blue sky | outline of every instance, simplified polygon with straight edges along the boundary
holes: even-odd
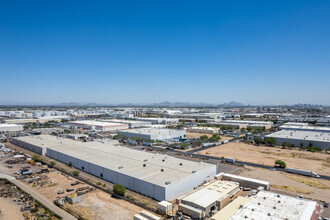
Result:
[[[0,71],[1,81],[0,104],[48,104],[68,102],[116,104],[123,103],[150,103],[166,101],[221,103],[234,100],[246,104],[286,104],[305,103],[330,105],[330,1],[326,0],[311,1],[297,0],[255,0],[197,1],[192,0],[142,1],[54,1],[27,1],[0,1]]]

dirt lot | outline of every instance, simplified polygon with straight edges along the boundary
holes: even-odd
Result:
[[[120,199],[112,198],[110,195],[99,190],[85,194],[83,201],[79,203],[73,204],[75,205],[66,204],[65,207],[70,209],[76,212],[79,212],[83,218],[93,220],[99,219],[98,220],[116,219],[120,220],[133,219],[133,216],[143,210],[143,209],[130,203]]]
[[[271,191],[294,196],[298,196],[302,194],[307,198],[310,198],[314,200],[329,201],[330,195],[330,181],[320,179],[301,176],[274,171],[258,168],[251,167],[247,167],[242,169],[239,175],[247,177],[269,181],[271,185]],[[303,184],[301,180],[305,180]],[[284,190],[278,188],[286,188]]]
[[[314,153],[305,151],[284,149],[277,147],[255,146],[240,142],[236,143],[232,142],[227,144],[222,145],[199,152],[199,154],[209,155],[213,156],[222,157],[222,156],[236,159],[242,161],[257,163],[273,166],[275,160],[280,159],[287,163],[287,167],[307,170],[314,171],[319,174],[326,175],[330,176],[330,155],[323,153]]]
[[[0,205],[1,203],[0,210],[0,220],[5,220],[12,219],[23,220],[24,218],[21,211],[20,210],[20,206],[14,203],[12,198],[1,198],[0,196]]]
[[[187,138],[200,138],[200,136],[205,135],[209,137],[210,137],[213,135],[211,134],[197,133],[187,132]],[[231,140],[232,138],[233,137],[220,136],[221,138],[221,140]]]

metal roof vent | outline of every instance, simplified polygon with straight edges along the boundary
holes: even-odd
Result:
[[[193,170],[192,173],[196,173],[196,170]]]
[[[164,172],[164,169],[159,170],[162,172]]]
[[[260,202],[258,202],[258,205],[260,205]]]
[[[180,163],[180,167],[181,166],[184,164]]]
[[[273,208],[274,209],[276,209],[275,205]]]
[[[271,214],[269,213],[266,215],[271,216]]]
[[[166,181],[165,184],[168,185],[172,182],[170,181]]]
[[[163,162],[165,162],[165,159],[162,159]]]
[[[241,210],[243,207],[242,203],[239,207]]]
[[[123,167],[124,166],[119,166],[118,169],[122,169]]]
[[[144,162],[148,161],[148,159],[144,159]]]
[[[143,164],[143,167],[146,167],[146,164]]]

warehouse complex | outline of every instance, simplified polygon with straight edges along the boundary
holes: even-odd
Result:
[[[138,129],[122,130],[117,132],[118,134],[123,135],[128,138],[132,138],[133,137],[150,140],[172,141],[175,141],[184,138],[186,138],[186,130],[169,129],[159,128],[142,128]]]
[[[16,132],[23,131],[23,127],[22,125],[12,124],[0,124],[0,133],[12,132]]]
[[[70,126],[84,129],[91,130],[97,130],[105,132],[106,131],[115,131],[123,129],[129,129],[128,124],[116,123],[105,122],[97,121],[83,120],[85,121],[71,121],[67,123],[70,125]]]
[[[267,137],[271,137],[275,139],[276,143],[276,144],[280,145],[284,142],[290,143],[297,147],[305,147],[313,145],[311,146],[319,147],[323,149],[327,149],[330,148],[330,133],[328,132],[307,131],[301,130],[287,130],[285,129],[265,136],[267,139]]]
[[[152,123],[153,124],[175,124],[179,123],[179,119],[177,118],[137,118],[137,120],[142,121],[147,121]]]
[[[330,127],[325,127],[313,126],[309,126],[308,123],[287,123],[279,127],[280,130],[285,130],[302,131],[306,131],[323,132],[330,133]]]
[[[49,135],[41,135],[37,136],[29,136],[13,138],[12,143],[24,148],[31,149],[35,152],[42,154],[43,153],[52,158],[66,164],[70,164],[76,168],[113,183],[118,183],[133,191],[140,193],[160,201],[163,200],[171,200],[193,189],[206,180],[211,179],[217,172],[217,166],[206,163],[189,161],[165,155],[149,153],[142,151],[134,150],[126,147],[118,146],[118,142],[113,140],[109,140],[105,142],[83,142],[59,138]]]
[[[190,127],[187,130],[188,132],[197,133],[214,134],[218,134],[219,132],[219,128],[207,127]]]

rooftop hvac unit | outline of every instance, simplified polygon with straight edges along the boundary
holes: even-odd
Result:
[[[162,172],[164,172],[164,169],[159,170]]]
[[[193,170],[192,173],[196,173],[196,170]]]
[[[172,182],[170,181],[166,181],[165,184],[168,185]]]
[[[146,167],[146,164],[143,164],[143,167]]]
[[[119,166],[118,169],[122,169],[123,167],[124,166]]]

